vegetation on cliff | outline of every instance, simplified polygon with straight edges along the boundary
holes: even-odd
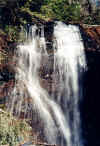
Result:
[[[12,116],[4,111],[0,109],[0,145],[4,145],[8,144],[9,146],[13,146],[17,145],[16,146],[20,144],[26,140],[30,140],[31,138],[32,130],[30,126],[24,121],[22,120],[18,120],[16,119]]]
[[[84,2],[81,0],[40,0],[0,0],[0,29],[11,36],[12,39],[16,41],[18,39],[18,35],[17,35],[20,30],[21,26],[25,26],[25,24],[29,23],[33,23],[38,19],[40,19],[46,21],[53,19],[54,21],[55,19],[58,20],[68,22],[79,22],[91,24],[99,24],[100,22],[100,13],[98,8],[94,10],[94,8],[90,1],[84,0]]]

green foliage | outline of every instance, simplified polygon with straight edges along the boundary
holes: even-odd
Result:
[[[7,25],[5,27],[5,33],[9,35],[10,39],[10,41],[14,41],[12,42],[17,41],[18,37],[18,27],[17,26]]]
[[[24,25],[28,23],[32,23],[37,16],[40,19],[48,20],[52,19],[56,20],[55,19],[66,22],[71,22],[69,21],[76,22],[76,21],[79,22],[90,24],[100,24],[100,16],[99,11],[94,12],[90,14],[90,13],[92,9],[90,8],[92,8],[90,3],[89,0],[82,2],[81,0],[4,0],[0,0],[0,28],[6,33],[9,35],[9,33],[12,41],[18,39],[19,28]],[[83,5],[86,9],[86,12],[84,13]],[[88,15],[86,14],[87,12],[88,14]],[[84,4],[82,5],[83,2]]]
[[[27,137],[30,136],[29,133],[31,130],[30,126],[24,121],[18,120],[17,120],[11,116],[12,115],[5,113],[7,112],[1,112],[0,110],[0,145],[9,144],[9,146],[14,146],[19,143],[19,139],[20,137],[23,141],[24,139],[25,134],[24,134],[26,131],[26,135]]]
[[[57,19],[61,21],[70,21],[79,20],[80,18],[80,5],[79,3],[75,3],[69,4],[68,0],[52,0],[48,2],[46,3],[48,4],[43,5],[41,8],[41,12],[48,17],[53,19]]]
[[[2,28],[5,29],[6,25],[10,25],[14,26],[15,25],[19,26],[26,22],[32,22],[32,18],[36,15],[37,15],[41,18],[57,19],[62,21],[62,20],[66,21],[70,21],[79,20],[80,18],[80,4],[76,2],[72,1],[71,5],[70,3],[69,5],[69,0],[35,0],[13,0],[15,1],[10,0],[6,0],[1,10],[1,15],[0,20],[1,18],[1,23],[5,25],[2,25]],[[4,0],[0,0],[2,1]],[[23,10],[24,8],[24,12]]]

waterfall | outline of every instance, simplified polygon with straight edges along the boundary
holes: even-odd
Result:
[[[46,89],[41,86],[40,81],[39,70],[42,64],[47,62],[44,60],[49,58],[46,47],[46,43],[44,36],[44,29],[43,25],[40,29],[35,25],[30,27],[29,34],[27,35],[29,40],[22,44],[18,45],[18,49],[16,53],[17,62],[16,71],[16,77],[15,86],[10,96],[8,109],[13,113],[19,117],[22,112],[26,113],[23,115],[32,116],[34,120],[38,118],[43,128],[38,130],[42,131],[46,141],[50,144],[55,144],[63,146],[82,146],[81,142],[80,131],[81,127],[80,126],[80,113],[78,107],[79,100],[83,97],[80,97],[81,84],[79,85],[79,78],[82,74],[82,72],[85,66],[85,60],[84,49],[78,27],[71,25],[66,25],[61,22],[57,22],[54,27],[53,40],[54,58],[53,71],[52,75],[53,84],[59,84],[57,88],[57,92],[54,92],[54,87],[52,84],[51,94],[48,93]]]
[[[84,70],[86,66],[84,50],[84,46],[83,45],[81,36],[79,28],[77,26],[69,25],[68,26],[61,22],[57,22],[57,23],[54,29],[54,46],[55,50],[54,61],[54,79],[55,83],[58,79],[59,81],[60,86],[58,86],[58,92],[55,96],[55,94],[52,94],[53,98],[57,97],[56,98],[56,102],[61,106],[63,111],[66,118],[66,121],[71,132],[71,145],[76,146],[80,146],[82,145],[81,138],[81,127],[79,107],[79,103],[82,99],[82,86],[79,80],[81,79]]]

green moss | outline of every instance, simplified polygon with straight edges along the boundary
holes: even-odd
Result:
[[[31,24],[36,22],[40,19],[47,21],[52,19],[67,22],[80,22],[90,24],[100,24],[100,14],[99,10],[96,10],[96,12],[94,14],[91,10],[91,14],[89,9],[91,6],[91,4],[87,2],[85,2],[88,15],[82,10],[82,2],[78,0],[74,1],[76,0],[68,1],[70,0],[15,0],[13,1],[9,0],[5,0],[5,3],[4,1],[0,10],[0,26],[1,30],[4,30],[1,32],[4,32],[10,36],[10,40],[15,42],[18,41],[19,41],[19,34],[21,27],[21,26],[25,26],[27,23],[31,23]]]
[[[0,145],[9,144],[9,146],[17,146],[15,145],[19,144],[19,139],[23,140],[26,138],[24,137],[30,138],[31,134],[30,134],[32,129],[31,128],[25,121],[19,120],[14,118],[14,117],[7,113],[1,110],[0,111]]]

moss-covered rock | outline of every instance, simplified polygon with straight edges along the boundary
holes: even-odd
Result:
[[[0,145],[4,145],[8,144],[10,146],[19,146],[19,144],[24,143],[26,141],[32,140],[31,139],[32,134],[32,130],[31,127],[24,121],[26,120],[19,120],[15,118],[11,115],[0,109]]]

